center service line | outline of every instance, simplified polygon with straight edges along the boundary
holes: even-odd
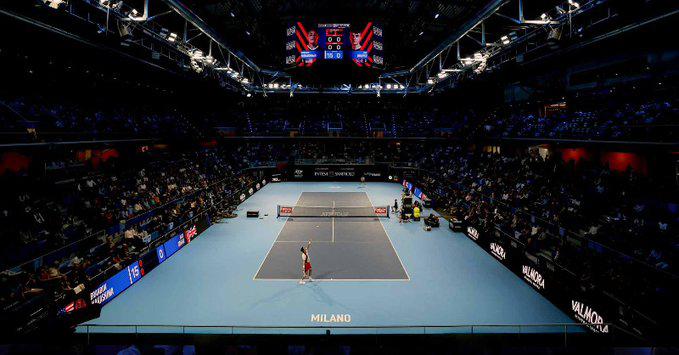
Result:
[[[335,240],[335,217],[332,217],[332,241],[334,244]],[[333,213],[335,209],[335,201],[332,201]],[[333,214],[334,216],[334,213]]]

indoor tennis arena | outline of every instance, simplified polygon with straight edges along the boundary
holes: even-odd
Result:
[[[679,42],[674,39],[679,11],[676,1],[641,0],[0,0],[0,354],[159,355],[568,354],[647,355],[679,354],[676,320],[679,316]]]

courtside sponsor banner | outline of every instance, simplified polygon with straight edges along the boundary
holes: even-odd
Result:
[[[104,305],[135,283],[143,276],[143,271],[139,262],[136,261],[101,284],[94,290],[90,294],[90,299],[92,304],[99,304]]]
[[[197,229],[195,225],[193,225],[188,229],[184,231],[184,236],[186,240],[187,244],[197,236]]]
[[[385,216],[385,218],[388,214],[388,208],[384,207],[375,207],[374,209],[374,213],[379,216]]]
[[[164,245],[161,245],[156,248],[156,252],[158,259],[159,264],[160,264],[165,261],[166,257],[166,254]]]
[[[478,230],[474,227],[470,226],[468,226],[466,231],[468,232],[466,233],[469,238],[475,241],[477,241],[478,240],[480,235],[479,234]]]
[[[285,206],[281,206],[279,211],[279,215],[282,216],[291,216],[293,212],[293,207]]]
[[[501,245],[497,243],[493,242],[491,242],[489,246],[492,255],[496,257],[497,259],[501,261],[505,261],[507,257],[506,251],[504,247]]]
[[[422,191],[418,188],[415,188],[413,193],[417,198],[422,199],[422,195],[423,195]]]
[[[185,237],[184,239],[183,233],[181,233],[176,235],[162,245],[165,247],[166,257],[167,258],[169,258],[186,244]]]
[[[356,173],[355,168],[351,167],[342,167],[338,168],[334,167],[333,168],[327,167],[315,167],[313,173],[313,177],[320,178],[348,178],[355,177]]]
[[[545,278],[541,272],[536,269],[531,265],[523,264],[522,267],[522,275],[525,281],[531,285],[538,290],[543,291],[545,288]]]
[[[587,326],[591,331],[598,333],[609,333],[608,325],[603,323],[607,322],[602,314],[595,309],[591,305],[576,299],[571,299],[571,309],[573,313],[574,318]]]

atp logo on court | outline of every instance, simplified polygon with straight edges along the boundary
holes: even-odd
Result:
[[[311,322],[318,323],[351,323],[351,314],[311,314]]]

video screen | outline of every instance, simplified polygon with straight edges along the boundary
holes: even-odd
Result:
[[[381,69],[384,65],[383,48],[383,39],[382,26],[371,22],[363,24],[345,23],[327,23],[305,24],[301,22],[297,22],[288,26],[286,32],[287,39],[286,44],[286,67],[311,67],[320,61],[352,61],[356,67]]]

